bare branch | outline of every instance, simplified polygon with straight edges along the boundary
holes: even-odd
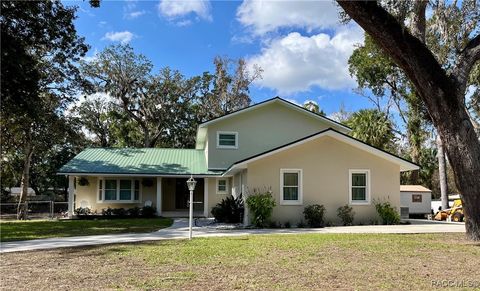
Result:
[[[464,84],[468,80],[470,72],[475,64],[476,62],[480,60],[480,34],[478,34],[468,42],[464,49],[460,53],[456,67],[453,71],[456,78],[460,84]]]

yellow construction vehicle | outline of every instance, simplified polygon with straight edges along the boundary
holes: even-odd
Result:
[[[462,222],[466,219],[465,218],[463,210],[462,201],[461,199],[456,199],[453,201],[453,205],[451,208],[443,210],[438,211],[435,216],[434,219],[440,221],[444,220],[448,220],[456,222]]]

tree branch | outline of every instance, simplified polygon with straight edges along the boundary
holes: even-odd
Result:
[[[352,19],[356,22],[370,35],[377,45],[383,49],[397,64],[401,68],[412,82],[420,96],[423,96],[425,102],[436,108],[443,107],[456,103],[455,95],[448,92],[444,92],[443,97],[434,99],[427,97],[437,95],[439,89],[451,88],[448,90],[456,90],[457,86],[437,61],[432,53],[421,40],[414,36],[400,23],[389,13],[384,9],[375,1],[353,1],[337,0],[338,3]],[[437,84],[444,84],[443,88],[438,88]]]
[[[454,75],[459,83],[459,84],[463,84],[467,82],[471,70],[476,62],[480,60],[480,34],[478,34],[468,42],[464,49],[460,53],[457,64],[454,70]]]

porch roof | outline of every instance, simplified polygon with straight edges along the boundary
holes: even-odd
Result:
[[[203,150],[188,149],[154,148],[87,148],[76,156],[59,170],[58,174],[107,174],[164,175],[218,175],[223,172],[209,171],[207,167],[206,158]]]

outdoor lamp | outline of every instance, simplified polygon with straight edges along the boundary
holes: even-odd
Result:
[[[190,179],[187,180],[187,186],[190,192],[189,201],[189,239],[192,239],[192,234],[193,216],[193,192],[195,189],[196,183],[198,183],[194,180],[192,174],[190,178]]]

